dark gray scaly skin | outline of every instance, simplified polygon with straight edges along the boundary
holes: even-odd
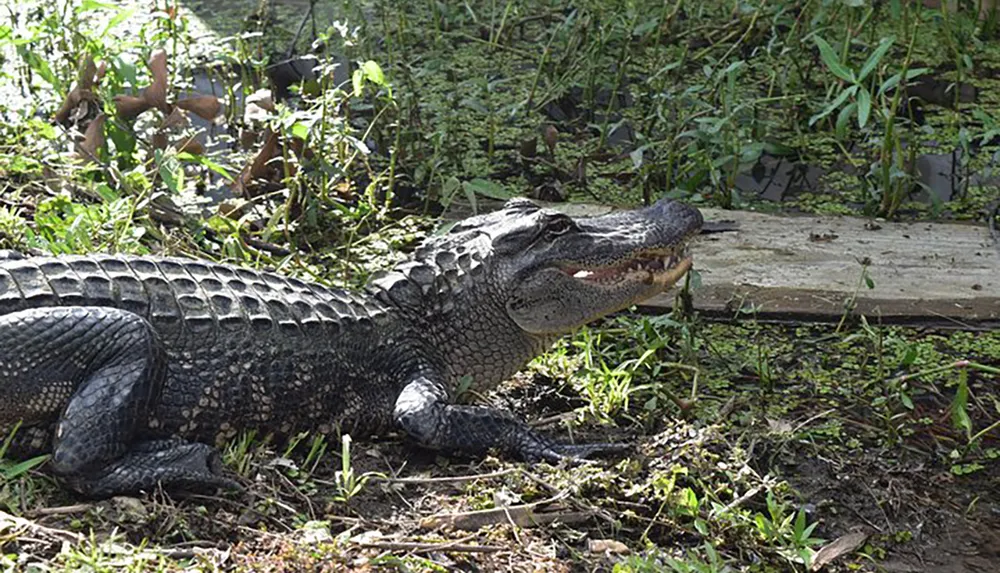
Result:
[[[525,460],[550,460],[589,455],[601,445],[562,445],[538,434],[510,413],[483,406],[453,404],[457,389],[470,379],[474,388],[484,390],[509,377],[564,332],[665,290],[691,266],[681,249],[703,222],[698,210],[666,200],[644,209],[576,220],[517,198],[497,212],[461,221],[446,234],[428,239],[411,260],[375,277],[361,293],[333,289],[276,274],[187,259],[104,255],[26,258],[0,254],[0,438],[21,422],[9,454],[19,458],[52,452],[51,469],[76,491],[98,497],[162,487],[197,488],[233,485],[222,473],[215,448],[246,429],[282,437],[304,430],[371,435],[397,427],[425,447],[475,454],[494,448]]]

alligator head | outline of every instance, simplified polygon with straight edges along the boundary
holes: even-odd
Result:
[[[692,267],[685,245],[704,223],[699,210],[667,199],[645,208],[577,219],[524,199],[512,199],[499,211],[466,219],[454,225],[447,233],[429,238],[411,261],[398,266],[395,271],[372,282],[397,305],[425,316],[427,335],[442,345],[457,345],[453,359],[462,361],[462,356],[493,357],[504,363],[488,366],[485,377],[491,379],[514,372],[555,337],[591,321],[644,300],[669,288]]]

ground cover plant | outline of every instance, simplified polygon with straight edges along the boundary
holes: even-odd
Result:
[[[271,269],[329,284],[361,286],[371,273],[405,257],[435,227],[520,194],[555,203],[583,202],[632,207],[668,195],[705,207],[927,220],[996,221],[998,16],[988,3],[960,2],[951,7],[899,1],[658,2],[637,0],[415,2],[115,2],[62,0],[0,3],[0,247],[33,254],[105,252],[183,255]],[[580,465],[526,465],[501,459],[470,460],[417,451],[395,436],[364,442],[345,436],[301,435],[289,445],[246,433],[230,443],[223,455],[245,489],[216,495],[150,494],[95,502],[74,497],[47,476],[44,459],[6,461],[0,441],[0,566],[15,570],[419,570],[808,571],[996,571],[1000,565],[1000,332],[903,328],[848,313],[839,324],[764,324],[746,307],[724,322],[708,321],[682,302],[670,316],[622,314],[568,337],[492,395],[470,397],[502,405],[558,436],[630,442],[627,454]]]

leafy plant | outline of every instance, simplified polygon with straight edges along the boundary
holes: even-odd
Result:
[[[334,477],[337,493],[334,498],[337,501],[348,503],[362,491],[369,478],[375,474],[369,472],[359,475],[355,473],[351,460],[351,436],[345,433],[341,438],[341,469],[335,472]]]

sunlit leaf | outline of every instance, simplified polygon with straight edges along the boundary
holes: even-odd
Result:
[[[822,38],[817,35],[813,39],[820,51],[821,58],[834,75],[847,82],[854,83],[855,79],[852,71],[845,67],[832,47]]]
[[[371,60],[367,60],[362,66],[366,79],[380,86],[385,86],[385,79],[383,71],[379,65],[379,64]]]
[[[870,93],[863,87],[857,91],[858,119],[859,128],[864,128],[868,121],[872,105]]]
[[[894,43],[895,38],[891,36],[882,39],[878,47],[873,51],[864,64],[859,72],[857,81],[861,82],[872,72]]]
[[[467,193],[471,193],[499,200],[504,200],[512,198],[514,194],[503,186],[485,179],[477,178],[462,183]]]

